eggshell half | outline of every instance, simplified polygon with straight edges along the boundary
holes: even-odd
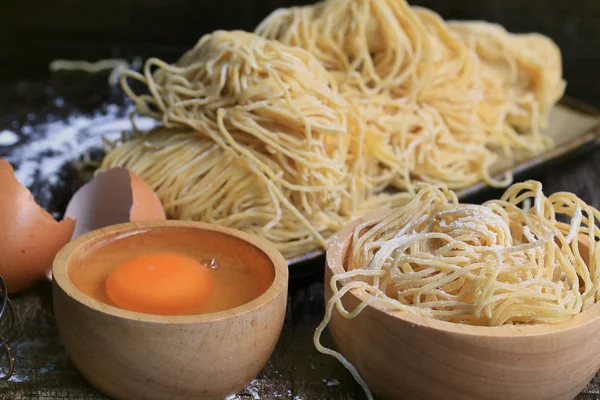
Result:
[[[74,221],[68,217],[59,223],[47,212],[36,203],[31,192],[16,179],[12,166],[7,162],[0,159],[0,273],[5,281],[10,294],[28,288],[44,277],[51,268],[53,260],[56,254],[70,239],[74,229]]]
[[[68,205],[64,215],[75,220],[75,227],[72,238],[96,229],[111,225],[133,221],[156,220],[166,220],[164,209],[158,198],[146,182],[132,172],[125,168],[113,168],[100,173],[93,179],[80,188],[74,195]]]

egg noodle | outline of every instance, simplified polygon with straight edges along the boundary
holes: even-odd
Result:
[[[563,92],[560,52],[550,40],[538,35],[512,35],[498,27],[482,23],[447,23],[428,9],[410,7],[404,0],[327,0],[316,5],[279,10],[268,16],[253,33],[218,31],[205,36],[173,65],[152,57],[146,61],[142,73],[127,70],[120,82],[139,112],[162,121],[164,128],[136,137],[112,150],[100,168],[126,166],[148,181],[163,202],[169,218],[200,220],[234,227],[274,242],[287,259],[325,246],[328,238],[350,220],[376,208],[402,204],[414,194],[414,182],[442,183],[455,190],[482,180],[490,185],[504,187],[511,183],[511,175],[495,180],[489,170],[499,154],[509,155],[514,150],[536,152],[548,146],[548,139],[540,134],[550,111]],[[397,195],[383,192],[392,185],[401,191]],[[144,86],[139,95],[134,83]]]
[[[441,182],[454,189],[463,188],[481,180],[493,186],[505,186],[510,183],[510,176],[500,181],[492,179],[488,171],[497,156],[491,149],[500,148],[508,155],[514,149],[538,151],[548,146],[548,139],[540,134],[539,129],[545,126],[550,109],[564,92],[559,48],[550,40],[540,35],[512,35],[496,25],[484,23],[446,23],[435,13],[425,8],[411,7],[403,0],[327,0],[313,5],[276,10],[257,27],[256,32],[263,36],[306,49],[318,59],[330,73],[340,93],[359,108],[361,117],[367,124],[366,140],[369,144],[368,154],[385,172],[372,168],[370,176],[382,184],[389,183],[400,189],[412,190],[412,181]]]
[[[379,206],[401,196],[380,195],[381,202],[372,199],[372,188],[361,180],[360,159],[349,162],[350,147],[361,145],[348,133],[361,125],[349,113],[345,100],[333,91],[327,72],[308,52],[244,32],[221,31],[204,37],[173,66],[153,58],[147,61],[142,74],[131,71],[124,75],[122,83],[127,94],[135,101],[138,111],[162,120],[164,127],[126,143],[110,152],[100,168],[123,166],[131,169],[150,184],[161,200],[170,218],[199,220],[230,226],[270,240],[287,257],[304,253],[307,248],[324,247],[326,238],[341,228],[348,219],[358,214],[364,204]],[[151,94],[138,96],[128,85],[127,78],[134,78],[146,84]]]
[[[109,85],[113,87],[118,85],[120,77],[122,74],[130,69],[138,69],[141,63],[140,59],[135,59],[131,64],[124,59],[105,59],[95,62],[91,62],[83,60],[69,60],[59,59],[51,62],[49,66],[50,71],[54,72],[59,71],[79,71],[94,74],[107,70],[110,71],[108,79]]]
[[[405,205],[377,217],[369,218],[356,227],[352,234],[345,272],[334,275],[329,283],[333,294],[327,305],[324,319],[315,332],[314,341],[319,351],[334,356],[346,366],[371,397],[368,389],[356,370],[342,355],[321,345],[320,336],[330,319],[334,308],[345,318],[354,318],[369,304],[378,303],[389,311],[404,311],[446,321],[473,325],[496,326],[519,324],[555,324],[564,322],[597,302],[600,296],[600,229],[596,226],[600,212],[571,193],[559,192],[546,197],[539,182],[529,181],[510,186],[499,200],[492,200],[481,205],[459,204],[455,193],[442,185],[420,184],[415,197]],[[363,293],[362,302],[353,310],[346,310],[341,300],[350,289]],[[532,203],[528,210],[518,206],[529,199]]]

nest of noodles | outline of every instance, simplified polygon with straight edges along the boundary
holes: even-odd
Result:
[[[559,51],[551,41],[539,35],[514,35],[486,23],[447,23],[432,11],[395,0],[328,0],[314,5],[277,10],[256,28],[256,33],[218,31],[202,37],[196,46],[171,65],[154,58],[147,60],[142,75],[129,70],[122,80],[123,88],[134,101],[138,112],[160,119],[165,127],[181,132],[188,130],[215,143],[225,155],[218,167],[230,175],[228,164],[235,160],[236,167],[254,174],[242,191],[224,189],[230,196],[253,197],[257,201],[246,201],[243,208],[224,206],[213,212],[189,195],[173,201],[174,193],[204,189],[188,173],[185,186],[179,187],[181,179],[173,180],[175,187],[155,186],[159,197],[170,199],[165,207],[172,218],[199,219],[234,225],[273,242],[289,258],[326,245],[326,239],[348,221],[371,210],[404,202],[408,194],[386,195],[381,192],[391,185],[414,195],[414,181],[442,183],[455,190],[482,180],[493,186],[508,186],[511,176],[496,181],[488,173],[500,150],[507,154],[516,149],[535,152],[550,144],[539,132],[549,112],[564,90]],[[141,159],[124,164],[124,152],[135,152],[132,147],[117,148],[102,168],[126,165],[148,181]],[[150,93],[137,95],[126,81],[131,78],[141,81]],[[241,223],[235,215],[220,214],[224,208],[244,216],[248,223]],[[264,195],[257,196],[250,188],[259,188]],[[210,186],[209,194],[223,189]],[[181,150],[169,157],[183,157]],[[184,158],[193,163],[190,152]],[[171,173],[166,165],[162,175]]]

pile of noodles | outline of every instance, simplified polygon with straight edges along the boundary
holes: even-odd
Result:
[[[364,178],[360,155],[351,148],[360,147],[360,124],[352,115],[346,101],[333,90],[328,73],[308,52],[248,33],[219,31],[205,36],[173,66],[153,58],[147,60],[142,74],[131,71],[124,75],[122,83],[127,94],[134,100],[138,112],[161,119],[163,127],[135,137],[110,151],[100,169],[122,166],[131,169],[150,184],[161,200],[169,218],[206,221],[236,228],[272,241],[287,258],[301,254],[310,249],[325,246],[325,240],[365,207],[386,204],[393,196],[373,197],[373,189]],[[127,78],[137,79],[147,86],[149,94],[138,95],[130,88]]]
[[[353,218],[380,207],[401,204],[414,193],[414,182],[441,183],[458,190],[481,180],[493,186],[507,186],[512,178],[495,179],[489,170],[500,152],[508,156],[513,150],[537,152],[549,144],[540,133],[555,102],[563,93],[560,52],[550,40],[538,35],[513,35],[494,25],[472,22],[446,22],[427,9],[411,7],[403,0],[327,0],[316,5],[278,10],[257,26],[256,33],[218,31],[205,36],[173,65],[154,58],[147,60],[141,73],[127,71],[120,82],[139,112],[162,121],[163,128],[139,135],[111,150],[100,168],[127,166],[152,184],[171,218],[200,220],[234,227],[274,242],[287,259],[326,245],[327,238]],[[391,185],[403,191],[391,196],[383,191]],[[145,87],[140,92],[129,84],[139,80]]]
[[[499,200],[492,200],[481,205],[459,204],[455,193],[442,186],[420,184],[415,197],[405,205],[367,220],[355,228],[352,235],[345,272],[334,275],[330,283],[333,295],[327,305],[325,318],[315,333],[315,342],[320,351],[337,357],[366,388],[354,368],[339,353],[325,348],[319,343],[320,335],[327,324],[335,307],[344,318],[355,318],[367,304],[377,303],[390,311],[404,311],[446,321],[473,325],[494,326],[522,324],[553,324],[562,323],[596,303],[600,298],[600,230],[597,225],[600,212],[571,193],[561,192],[545,196],[540,182],[529,181],[510,186]],[[355,310],[346,310],[340,299],[350,290],[358,290],[367,294]],[[519,206],[526,201],[532,201],[532,207],[525,211]]]
[[[376,160],[383,170],[372,169],[371,179],[380,184],[392,184],[400,189],[412,190],[412,181],[443,183],[454,189],[463,188],[481,180],[495,186],[506,186],[510,178],[497,182],[488,173],[499,149],[508,154],[517,149],[535,152],[543,149],[550,143],[540,133],[552,107],[562,95],[564,88],[559,50],[549,39],[540,35],[513,35],[498,26],[481,22],[447,23],[432,11],[418,7],[411,7],[403,0],[327,0],[313,5],[276,10],[257,27],[256,34],[306,49],[318,59],[329,72],[341,95],[358,107],[361,117],[367,125],[368,156]]]

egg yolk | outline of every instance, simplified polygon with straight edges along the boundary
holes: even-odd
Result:
[[[213,280],[211,271],[201,265],[198,261],[182,255],[166,253],[154,253],[140,256],[130,259],[117,266],[109,275],[106,282],[106,288],[108,296],[118,307],[135,312],[164,315],[178,315],[191,313],[211,295],[213,290]]]

